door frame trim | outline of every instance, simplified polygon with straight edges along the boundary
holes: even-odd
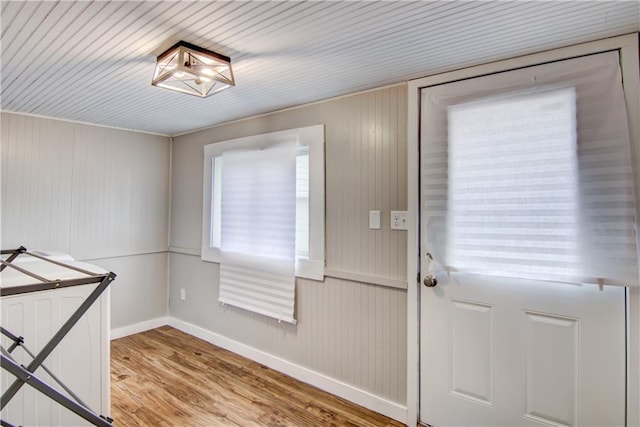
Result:
[[[636,166],[640,160],[640,123],[632,118],[640,117],[640,95],[639,32],[619,36],[526,55],[420,78],[408,82],[407,177],[408,195],[407,272],[408,283],[407,292],[407,425],[415,425],[419,420],[419,359],[420,289],[419,280],[413,281],[419,270],[419,255],[418,251],[419,231],[418,225],[419,175],[419,136],[420,90],[425,87],[555,61],[611,50],[619,50],[631,137],[632,153]],[[627,426],[640,426],[640,288],[627,289]],[[640,171],[635,170],[635,187],[640,194]],[[640,248],[640,232],[637,237]],[[640,218],[637,206],[637,218]]]

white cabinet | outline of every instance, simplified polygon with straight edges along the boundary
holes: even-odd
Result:
[[[69,332],[43,364],[95,412],[100,415],[109,415],[109,290],[107,289]],[[24,337],[26,347],[36,355],[98,284],[91,284],[59,289],[1,297],[1,325],[15,335]],[[18,393],[3,410],[2,419],[15,425],[34,426],[79,426],[90,425],[86,421],[27,385],[23,385]],[[11,355],[20,363],[27,365],[32,359],[20,348],[16,348]],[[63,391],[40,367],[35,374],[63,393]],[[2,391],[6,390],[15,377],[2,369]],[[11,341],[3,335],[2,344],[6,350],[11,345]]]

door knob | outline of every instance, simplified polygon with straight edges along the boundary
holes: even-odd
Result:
[[[438,282],[434,275],[428,275],[426,276],[425,276],[423,280],[423,284],[427,287],[434,287],[436,286]]]

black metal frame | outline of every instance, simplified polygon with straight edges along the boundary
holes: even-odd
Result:
[[[4,328],[0,328],[0,332],[14,342],[7,351],[0,344],[0,366],[17,378],[5,391],[0,398],[0,410],[4,408],[21,388],[25,384],[29,385],[74,413],[97,426],[104,427],[111,427],[113,420],[108,417],[99,415],[92,411],[60,381],[55,376],[51,377],[70,394],[71,398],[63,394],[36,376],[34,372],[40,367],[50,373],[43,363],[55,348],[116,277],[114,273],[97,274],[80,268],[47,258],[29,251],[22,246],[16,249],[0,251],[0,255],[10,255],[4,260],[0,260],[0,272],[8,267],[34,278],[37,282],[30,284],[4,288],[0,287],[0,296],[5,296],[96,283],[96,287],[91,293],[80,305],[40,351],[34,356],[24,345],[24,338],[16,336]],[[13,262],[17,257],[23,254],[37,258],[83,274],[89,277],[76,278],[65,280],[50,280],[30,272],[22,267],[16,266]],[[16,363],[10,354],[18,347],[22,347],[33,359],[26,367]],[[0,419],[0,425],[12,426],[6,421]]]

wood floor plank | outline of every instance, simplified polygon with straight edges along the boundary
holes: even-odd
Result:
[[[170,327],[164,327],[111,341],[111,382],[112,416],[117,426],[349,426],[367,427],[402,426],[398,422],[327,393],[245,358]]]

